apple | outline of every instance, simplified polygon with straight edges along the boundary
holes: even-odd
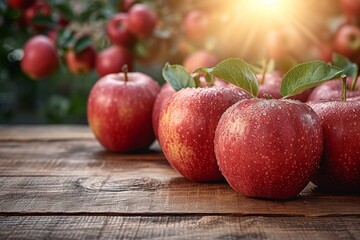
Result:
[[[214,140],[215,144],[215,151],[218,164],[223,175],[234,190],[247,196],[274,199],[289,199],[295,197],[302,191],[319,168],[323,145],[321,125],[318,117],[314,111],[307,105],[298,101],[290,100],[260,99],[251,99],[238,102],[229,108],[222,116],[217,127]]]
[[[110,74],[99,79],[93,87],[89,96],[87,108],[87,116],[89,125],[95,136],[102,146],[110,151],[125,152],[129,152],[147,149],[155,139],[151,122],[153,106],[157,95],[160,90],[158,83],[149,76],[145,74],[137,72],[127,73],[125,69],[125,72],[114,74]]]
[[[310,103],[310,105],[318,115],[320,119],[324,135],[324,151],[320,168],[313,180],[314,183],[321,189],[332,192],[343,192],[360,193],[360,153],[358,144],[360,141],[360,125],[357,123],[360,116],[360,101],[340,101],[342,100],[332,101],[323,101]]]
[[[58,54],[57,49],[53,41],[49,38],[45,36],[40,35],[36,35],[28,40],[25,44],[23,49],[24,53],[23,58],[21,62],[21,70],[34,79],[45,77],[53,73],[58,67],[60,63],[60,59]]]
[[[340,0],[340,6],[343,12],[347,15],[356,16],[360,15],[360,0]]]
[[[130,72],[132,68],[133,60],[132,53],[128,50],[126,48],[119,46],[112,46],[104,50],[97,55],[96,64],[96,70],[100,76],[103,76],[107,74],[121,72],[124,65],[127,65],[129,69]]]
[[[215,55],[208,51],[204,50],[200,50],[191,54],[184,59],[183,65],[187,71],[191,73],[192,72],[196,69],[202,67],[208,67],[215,66],[219,61],[217,57]]]
[[[285,55],[292,55],[292,51],[294,46],[289,36],[286,32],[281,29],[280,29],[269,31],[265,39],[265,48],[269,57],[277,59],[280,58]]]
[[[128,13],[127,24],[129,31],[133,33],[134,35],[140,39],[144,39],[150,37],[152,34],[156,26],[158,21],[156,13],[150,8],[147,5],[139,3],[134,5],[130,8]]]
[[[166,158],[174,169],[175,169],[188,179],[199,182],[216,181],[223,179],[216,162],[213,143],[215,131],[218,121],[225,110],[238,101],[249,98],[249,94],[238,88],[222,87],[213,86],[215,87],[195,88],[184,88],[174,94],[168,101],[165,107],[160,114],[158,130],[158,140]]]
[[[184,17],[183,28],[185,33],[188,38],[195,41],[200,40],[206,35],[209,29],[210,25],[210,20],[207,14],[203,12],[200,10],[192,10]]]
[[[30,7],[26,9],[23,16],[25,23],[36,31],[42,31],[47,28],[48,27],[46,27],[42,25],[32,23],[32,22],[36,17],[41,16],[50,16],[51,14],[51,10],[49,6],[44,2],[40,1],[38,1]]]
[[[342,97],[342,84],[340,80],[336,79],[337,80],[332,80],[324,83],[316,87],[310,95],[308,99],[308,101],[312,101],[329,100],[331,99],[336,100],[340,100]],[[357,90],[348,90],[347,89],[346,94],[348,98],[359,96],[360,96],[360,90],[355,89]],[[351,85],[352,78],[348,78],[347,84],[349,89],[350,83]],[[360,86],[360,81],[358,81],[356,86]]]
[[[71,49],[67,51],[65,57],[67,65],[70,71],[74,74],[83,74],[87,73],[93,69],[94,69],[97,55],[95,48],[93,46],[89,46],[82,51],[78,53]]]
[[[7,3],[10,8],[21,9],[25,9],[31,6],[35,3],[35,0],[7,0]]]
[[[336,33],[334,39],[334,48],[335,52],[337,52],[345,56],[350,58],[356,55],[360,52],[360,30],[357,26],[351,25],[345,25],[341,27],[340,27]]]
[[[156,139],[158,139],[158,127],[160,115],[161,112],[169,101],[169,100],[176,91],[174,90],[170,84],[166,83],[161,87],[161,89],[159,93],[156,98],[154,105],[152,116],[152,123]]]
[[[119,10],[125,12],[127,12],[136,2],[136,0],[123,0],[119,2]]]
[[[127,14],[123,13],[118,13],[113,16],[108,22],[106,28],[107,34],[110,40],[113,44],[124,46],[129,46],[133,44],[134,42],[134,36],[129,31],[126,24],[128,16]]]

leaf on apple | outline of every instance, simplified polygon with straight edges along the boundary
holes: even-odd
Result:
[[[358,75],[358,66],[357,64],[352,62],[346,57],[336,53],[335,52],[332,56],[332,61],[334,65],[339,67],[344,70],[344,74],[347,76],[353,76],[353,77]]]
[[[205,74],[209,74],[215,77],[222,79],[227,82],[235,85],[243,89],[252,95],[256,97],[258,93],[259,89],[257,79],[255,73],[255,67],[238,58],[231,58],[221,62],[214,67],[208,68],[200,68],[195,70],[194,72]]]
[[[333,66],[323,61],[318,60],[314,60],[296,65],[286,73],[282,81],[281,88],[281,94],[285,98],[301,93],[305,90],[317,86],[326,81],[331,79],[338,78],[343,74],[344,74],[344,70],[336,66]]]
[[[183,66],[179,65],[172,65],[168,63],[166,63],[162,71],[163,78],[172,86],[175,91],[178,91],[184,88],[190,87],[193,88],[197,87],[197,86],[196,82],[200,82],[198,78],[198,81],[195,81],[192,77]]]

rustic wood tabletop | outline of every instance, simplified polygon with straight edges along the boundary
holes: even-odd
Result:
[[[271,201],[245,197],[232,190],[225,182],[209,184],[189,182],[172,169],[159,149],[139,154],[118,154],[105,151],[94,138],[87,126],[0,126],[0,239],[169,239],[360,239],[360,196],[352,195],[334,195],[321,193],[310,183],[297,199],[289,201]]]

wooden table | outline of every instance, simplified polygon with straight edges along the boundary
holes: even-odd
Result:
[[[201,239],[360,239],[360,196],[338,196],[318,193],[313,185],[309,185],[296,200],[288,201],[269,201],[245,197],[233,191],[226,183],[208,184],[193,183],[183,178],[171,168],[161,152],[155,151],[142,154],[121,155],[104,151],[95,140],[86,126],[14,126],[0,126],[0,239],[114,239],[125,238]]]

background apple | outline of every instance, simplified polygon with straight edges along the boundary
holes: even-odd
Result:
[[[56,46],[52,40],[45,36],[38,35],[29,39],[26,43],[23,50],[24,54],[23,58],[21,62],[21,70],[34,79],[39,78],[45,77],[51,74],[58,68],[60,61]]]
[[[360,125],[357,123],[360,116],[360,101],[340,101],[324,101],[316,103],[310,103],[310,105],[319,116],[324,134],[324,151],[320,169],[313,181],[318,187],[324,190],[334,192],[347,192],[360,193],[360,153],[359,149],[360,135]]]
[[[46,29],[47,27],[42,25],[36,24],[32,22],[36,17],[41,16],[50,16],[51,14],[51,9],[46,3],[41,1],[37,1],[30,7],[26,9],[23,16],[25,23],[36,31],[42,31]]]
[[[218,121],[225,110],[234,103],[240,100],[249,98],[248,94],[238,88],[213,87],[207,88],[184,88],[174,94],[169,100],[165,108],[161,111],[160,115],[158,131],[159,142],[166,158],[174,169],[178,171],[185,177],[193,181],[197,181],[201,182],[208,181],[216,181],[223,178],[216,163],[213,140]]]
[[[200,10],[195,9],[197,10],[192,10],[188,13],[187,14],[184,19],[183,26],[184,31],[187,37],[195,41],[203,39],[205,35],[206,36],[210,26],[210,20],[207,14]]]
[[[338,31],[336,32],[334,40],[334,50],[338,53],[350,58],[360,52],[360,30],[357,26],[351,25],[345,25],[341,27],[340,27]]]
[[[340,0],[340,6],[343,12],[348,15],[355,16],[359,16],[360,14],[360,0]]]
[[[193,71],[198,68],[203,67],[208,67],[215,66],[219,61],[217,57],[212,53],[208,51],[204,50],[200,50],[198,51],[193,53],[186,57],[183,63],[183,65],[187,71],[191,73]]]
[[[100,76],[103,76],[112,73],[117,73],[122,71],[122,66],[127,65],[130,72],[132,68],[133,60],[132,54],[130,51],[123,47],[119,46],[111,46],[98,54],[96,62],[96,70]]]
[[[128,15],[124,13],[117,13],[109,20],[106,26],[106,31],[109,38],[112,43],[117,45],[124,46],[129,46],[133,44],[134,42],[134,37],[130,32],[128,29],[127,25],[127,21]]]
[[[150,8],[147,5],[138,3],[134,5],[129,9],[127,21],[127,25],[130,32],[131,32],[136,36],[141,39],[147,38],[151,36],[155,27],[156,27],[158,19],[156,13]]]
[[[322,151],[322,134],[320,122],[315,112],[308,105],[292,100],[278,100],[252,99],[239,102],[228,109],[221,118],[217,127],[215,137],[215,153],[221,172],[233,189],[247,196],[275,199],[286,199],[296,197],[306,186],[319,167]]]
[[[127,152],[147,149],[155,139],[151,122],[153,106],[156,97],[160,89],[158,83],[150,77],[142,73],[119,73],[117,74],[110,74],[102,78],[95,84],[90,93],[88,101],[88,122],[97,140],[101,143],[103,147],[111,151]]]
[[[35,0],[7,0],[7,3],[9,7],[14,8],[21,9],[25,9],[31,6],[35,3]]]
[[[83,74],[87,73],[93,69],[94,69],[97,55],[95,48],[93,46],[89,46],[82,51],[78,53],[77,53],[73,50],[68,50],[65,56],[66,62],[69,69],[73,74]]]
[[[316,87],[310,95],[308,99],[308,101],[331,100],[329,99],[337,100],[341,100],[342,96],[342,84],[340,79],[336,79],[324,83],[319,86]],[[346,92],[347,97],[349,98],[353,97],[360,96],[360,90],[353,90],[353,91],[348,89]],[[348,78],[347,82],[348,88],[350,87],[352,80],[352,78]],[[360,86],[360,82],[358,81],[356,86]]]

